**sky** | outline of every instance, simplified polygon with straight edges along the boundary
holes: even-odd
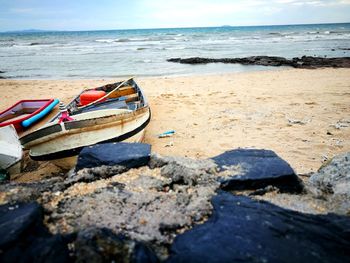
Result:
[[[90,0],[0,0],[0,31],[32,29],[53,30],[97,30],[120,29],[155,28],[193,27],[231,25],[232,26],[269,25],[328,23],[350,22],[350,0],[258,0],[100,0],[96,1]]]

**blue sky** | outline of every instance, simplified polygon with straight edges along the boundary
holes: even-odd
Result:
[[[199,26],[211,26],[230,25],[234,26],[251,25],[294,24],[311,23],[350,22],[350,0],[313,0],[309,1],[303,0],[181,0],[103,0],[96,1],[88,0],[83,1],[65,0],[0,0],[0,31],[28,29],[77,30],[125,29],[134,28],[194,27]]]

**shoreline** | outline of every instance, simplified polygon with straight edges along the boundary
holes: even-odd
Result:
[[[198,159],[212,157],[225,151],[241,147],[273,150],[290,164],[299,175],[316,171],[323,162],[337,154],[350,150],[350,124],[348,103],[350,94],[350,69],[279,69],[279,70],[184,76],[142,77],[136,79],[148,98],[153,114],[152,119],[146,131],[145,142],[152,144],[152,151],[165,155],[187,156]],[[21,99],[55,97],[67,102],[83,88],[102,85],[113,79],[88,80],[84,79],[68,80],[27,80],[1,79],[0,84],[4,99],[0,103],[1,111]],[[168,130],[176,130],[174,137],[159,139],[157,135]],[[337,122],[340,129],[336,128]]]

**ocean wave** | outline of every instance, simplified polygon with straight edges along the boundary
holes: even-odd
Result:
[[[178,46],[176,47],[168,47],[164,49],[166,50],[183,50],[187,48],[183,46]]]
[[[15,45],[14,43],[0,43],[0,47],[11,47]]]
[[[29,44],[29,46],[33,46],[48,45],[52,45],[57,43],[42,42],[33,42]]]
[[[154,37],[136,38],[126,38],[108,39],[96,39],[95,42],[106,43],[120,43],[129,42],[150,42],[161,41],[178,40],[178,38],[171,37],[157,36],[159,37]]]
[[[0,43],[3,42],[14,42],[14,39],[0,39]]]

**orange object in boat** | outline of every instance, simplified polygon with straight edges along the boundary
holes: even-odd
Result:
[[[80,105],[83,106],[93,102],[101,98],[106,95],[106,93],[105,91],[93,90],[89,90],[84,92],[80,95]],[[104,99],[100,101],[104,101],[106,99]]]

